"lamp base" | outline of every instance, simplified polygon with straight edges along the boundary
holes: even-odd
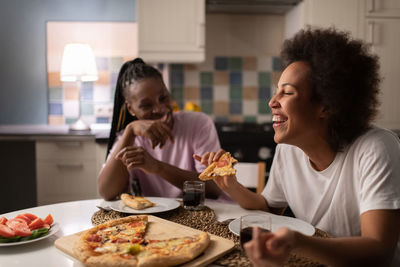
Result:
[[[70,123],[69,130],[72,131],[86,131],[90,130],[90,127],[84,122],[83,121],[80,117],[75,123],[71,124]]]

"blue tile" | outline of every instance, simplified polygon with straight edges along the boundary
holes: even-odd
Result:
[[[93,82],[84,82],[81,90],[81,99],[86,100],[93,100]]]
[[[240,72],[231,72],[229,75],[229,83],[232,87],[232,85],[237,85],[241,86],[242,84],[242,73]]]
[[[62,115],[63,113],[63,108],[62,103],[49,103],[49,115]]]
[[[272,66],[274,71],[279,71],[283,70],[283,68],[281,60],[279,57],[273,57],[273,66]]]
[[[171,71],[175,71],[182,72],[184,68],[183,65],[184,64],[170,64],[170,69]]]
[[[182,87],[184,83],[184,79],[183,72],[179,71],[171,71],[170,76],[170,80],[171,86],[173,86]]]
[[[109,123],[109,118],[107,117],[96,117],[96,123]]]
[[[211,87],[201,87],[200,92],[200,96],[201,100],[213,100],[213,88]]]
[[[226,57],[215,57],[215,70],[227,70],[228,68],[228,58]]]
[[[231,100],[231,103],[230,101],[229,106],[230,114],[242,114],[242,101],[240,100]]]
[[[103,71],[109,70],[109,62],[108,58],[104,57],[96,57],[96,65],[98,70],[105,70]]]
[[[260,100],[269,101],[271,97],[271,91],[270,87],[259,87],[259,90],[258,97]]]

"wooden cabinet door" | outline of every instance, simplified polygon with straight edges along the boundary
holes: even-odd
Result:
[[[138,20],[139,55],[147,62],[199,62],[204,60],[205,34],[205,4],[204,0],[137,0]]]

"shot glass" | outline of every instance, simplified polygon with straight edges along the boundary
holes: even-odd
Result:
[[[200,210],[204,208],[205,192],[205,183],[201,181],[185,181],[183,187],[183,200],[184,208],[190,210]]]
[[[253,228],[255,227],[259,227],[260,228],[262,232],[270,232],[272,228],[271,229],[272,220],[271,216],[267,214],[256,214],[252,215],[249,215],[241,216],[240,221],[240,242],[242,249],[244,244],[252,239],[253,232]]]

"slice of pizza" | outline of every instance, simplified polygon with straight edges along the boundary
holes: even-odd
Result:
[[[94,227],[84,232],[80,237],[73,247],[73,251],[78,259],[88,266],[113,266],[117,263],[121,266],[137,266],[138,261],[136,256],[134,256],[140,252],[140,244],[144,242],[144,237],[148,221],[148,217],[144,215],[139,216],[131,216],[113,220],[107,222]]]
[[[216,178],[217,177],[228,176],[235,175],[236,171],[233,167],[238,161],[234,158],[233,158],[229,152],[227,152],[221,156],[218,161],[214,162],[207,167],[199,176],[199,179],[204,181]]]
[[[156,204],[143,197],[134,197],[128,194],[124,193],[120,195],[122,202],[127,206],[134,209],[139,210],[155,206]]]

